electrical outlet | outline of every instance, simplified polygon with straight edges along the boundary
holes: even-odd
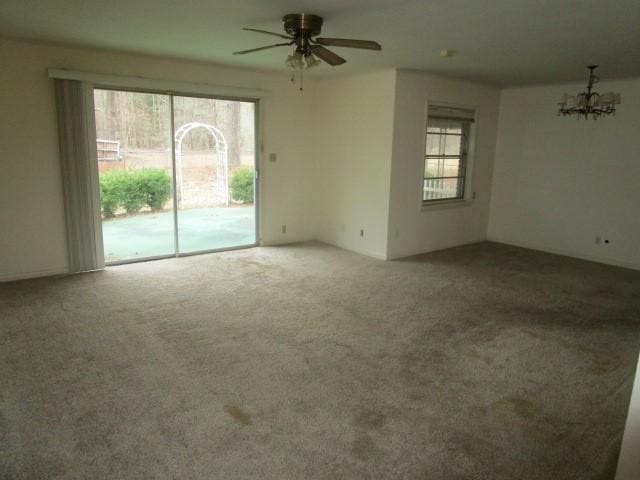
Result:
[[[287,228],[286,224],[283,224],[281,228],[282,234],[286,234],[287,230]]]
[[[276,153],[270,153],[269,156],[269,161],[271,162],[275,162],[277,161],[277,157]]]

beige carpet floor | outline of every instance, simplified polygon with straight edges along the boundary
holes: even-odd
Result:
[[[493,243],[483,243],[387,263],[317,243],[263,248],[113,267],[101,272],[0,285],[0,478],[13,479],[447,479],[613,479],[640,343],[640,273]]]

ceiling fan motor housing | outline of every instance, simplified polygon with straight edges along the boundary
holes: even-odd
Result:
[[[307,37],[315,36],[320,34],[323,21],[323,18],[319,16],[311,14],[288,14],[283,17],[284,27],[285,31],[290,35],[294,37],[302,36]]]

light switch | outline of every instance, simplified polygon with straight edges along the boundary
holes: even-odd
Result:
[[[270,153],[269,156],[269,161],[272,162],[276,162],[277,158],[276,153]]]

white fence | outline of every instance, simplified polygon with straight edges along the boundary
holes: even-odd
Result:
[[[433,178],[429,179],[424,179],[423,194],[423,200],[433,200],[447,198],[455,198],[457,195],[457,179],[452,179]]]
[[[98,161],[117,161],[121,160],[120,149],[120,142],[118,141],[100,139],[96,139],[97,149],[97,157]]]

